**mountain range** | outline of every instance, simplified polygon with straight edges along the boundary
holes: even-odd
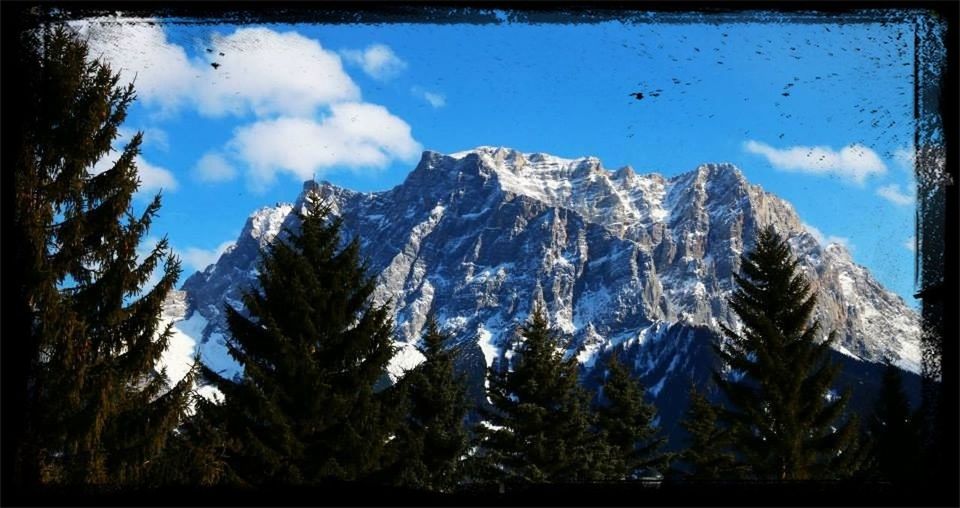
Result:
[[[452,336],[450,347],[457,348],[457,368],[466,374],[471,395],[482,404],[485,368],[512,355],[511,344],[520,339],[517,330],[538,303],[542,305],[566,352],[578,359],[587,385],[596,384],[603,358],[615,351],[621,352],[659,410],[661,427],[670,437],[680,436],[678,425],[690,383],[707,386],[711,370],[719,369],[709,344],[721,339],[720,324],[736,329],[739,324],[727,301],[735,286],[733,277],[758,230],[771,225],[788,240],[819,299],[814,313],[825,333],[837,332],[833,358],[843,365],[835,390],[853,389],[852,411],[868,411],[886,359],[905,370],[908,390],[915,400],[919,394],[920,318],[899,296],[885,289],[841,244],[822,245],[789,203],[747,181],[741,171],[731,164],[706,164],[670,178],[654,173],[640,174],[628,167],[608,171],[596,157],[570,159],[497,147],[481,147],[448,155],[427,151],[403,183],[385,192],[359,193],[324,182],[307,182],[295,201],[253,211],[235,243],[215,263],[189,277],[168,300],[164,318],[175,323],[174,345],[181,363],[196,346],[207,365],[230,375],[240,371],[222,346],[226,332],[224,303],[240,308],[241,294],[255,284],[260,251],[286,228],[295,226],[307,192],[316,191],[343,220],[346,238],[357,237],[378,285],[372,299],[392,306],[398,351],[389,369],[393,380],[423,359],[415,347],[429,312]]]

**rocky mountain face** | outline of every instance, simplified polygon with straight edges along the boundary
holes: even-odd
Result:
[[[308,182],[344,221],[347,236],[358,236],[371,269],[379,278],[374,300],[392,305],[400,351],[390,370],[394,378],[423,358],[414,350],[428,312],[434,312],[459,350],[459,367],[470,375],[472,392],[482,401],[483,368],[510,355],[510,345],[535,304],[542,303],[569,354],[577,356],[588,380],[595,378],[597,360],[616,350],[626,351],[634,369],[661,410],[662,427],[674,429],[689,382],[704,381],[715,366],[708,344],[718,339],[719,325],[738,326],[727,303],[743,252],[750,250],[756,231],[771,224],[788,239],[820,298],[815,312],[825,331],[837,330],[836,357],[844,363],[846,380],[859,384],[886,358],[912,373],[920,372],[919,317],[901,298],[883,288],[840,244],[820,245],[788,203],[748,182],[737,168],[729,164],[707,164],[674,177],[637,173],[629,167],[608,171],[594,158],[568,159],[481,146],[473,150],[447,155],[427,151],[403,184],[382,193],[359,193],[331,185]],[[252,213],[235,245],[214,264],[188,278],[182,287],[187,303],[176,326],[195,340],[205,361],[228,373],[238,370],[222,349],[224,303],[240,307],[241,293],[255,282],[258,252],[286,226],[296,226],[295,210],[303,205],[303,194],[293,203],[264,208]]]

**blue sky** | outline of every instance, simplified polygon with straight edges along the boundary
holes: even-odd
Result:
[[[665,23],[654,18],[648,23],[449,25],[214,25],[88,21],[78,25],[91,42],[93,55],[105,58],[129,80],[134,78],[138,96],[125,124],[126,134],[141,129],[146,137],[140,165],[145,196],[164,188],[163,208],[150,233],[158,237],[166,233],[185,263],[185,277],[209,262],[238,234],[247,216],[256,208],[294,199],[310,175],[359,191],[386,190],[402,182],[424,149],[452,153],[485,144],[567,157],[596,156],[611,170],[629,164],[638,171],[676,175],[706,162],[733,162],[753,182],[789,201],[826,242],[839,241],[887,287],[916,307],[913,292],[913,30],[911,21],[879,23],[766,23],[747,19],[734,23]]]

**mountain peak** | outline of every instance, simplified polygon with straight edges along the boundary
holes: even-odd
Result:
[[[576,166],[590,160],[598,165],[600,160],[593,156],[581,157],[573,159],[565,158],[542,152],[525,153],[510,147],[481,145],[472,149],[448,154],[455,159],[462,159],[472,155],[495,162],[498,169],[508,168],[516,171],[527,166],[529,161],[534,169],[546,166]]]
[[[714,174],[731,174],[739,176],[743,176],[741,170],[734,164],[726,162],[719,163],[705,163],[698,166],[698,170],[708,172]]]
[[[698,180],[706,179],[709,180],[735,180],[745,182],[745,178],[741,170],[735,164],[723,162],[725,163],[707,163],[701,164],[695,169],[687,174],[695,175]]]

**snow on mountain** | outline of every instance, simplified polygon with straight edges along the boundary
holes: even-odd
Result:
[[[173,385],[185,378],[193,366],[198,348],[196,337],[201,337],[202,327],[196,324],[204,319],[199,313],[192,313],[191,319],[184,321],[188,309],[186,291],[171,291],[164,302],[161,314],[160,324],[158,330],[164,330],[168,325],[173,324],[167,348],[162,355],[158,365],[158,370],[165,372],[169,384]],[[220,344],[215,348],[200,346],[201,354],[212,349],[212,355],[204,355],[204,361],[216,371],[218,365],[217,358],[227,354],[224,345]],[[203,386],[198,389],[199,394],[211,400],[222,400],[223,396],[219,390],[211,386]],[[234,364],[226,368],[235,371],[238,367]]]
[[[633,351],[637,373],[661,376],[649,385],[658,394],[657,382],[688,375],[694,364],[667,355],[697,354],[691,343],[719,330],[719,324],[738,326],[727,302],[742,254],[750,248],[757,230],[771,224],[788,239],[820,298],[815,313],[825,330],[837,330],[836,350],[847,357],[877,363],[889,358],[908,371],[920,372],[919,317],[901,299],[885,289],[838,244],[824,246],[808,231],[790,204],[746,181],[741,171],[731,164],[705,164],[669,179],[655,173],[639,174],[629,167],[609,171],[595,158],[566,159],[539,153],[523,153],[506,148],[482,147],[449,155],[428,151],[402,184],[384,193],[358,193],[331,185],[310,183],[344,220],[346,235],[358,236],[373,273],[379,275],[374,301],[392,303],[399,345],[404,348],[389,371],[394,378],[420,360],[414,349],[430,310],[453,335],[464,369],[482,375],[483,368],[509,355],[509,346],[536,302],[544,304],[551,324],[563,333],[568,351],[589,371],[599,357],[615,348]],[[285,226],[295,225],[295,205],[285,204],[253,212],[235,245],[214,264],[184,282],[188,308],[179,329],[195,338],[205,359],[235,373],[218,344],[224,335],[223,304],[240,307],[241,292],[255,283],[257,252]]]
[[[185,333],[175,326],[172,330],[172,335],[169,339],[167,348],[162,355],[158,366],[160,370],[164,370],[170,384],[174,384],[185,377],[189,372],[193,364],[196,347],[196,342],[192,334]],[[164,303],[158,330],[162,331],[171,323],[175,323],[183,319],[187,310],[186,292],[180,291],[171,291]]]

